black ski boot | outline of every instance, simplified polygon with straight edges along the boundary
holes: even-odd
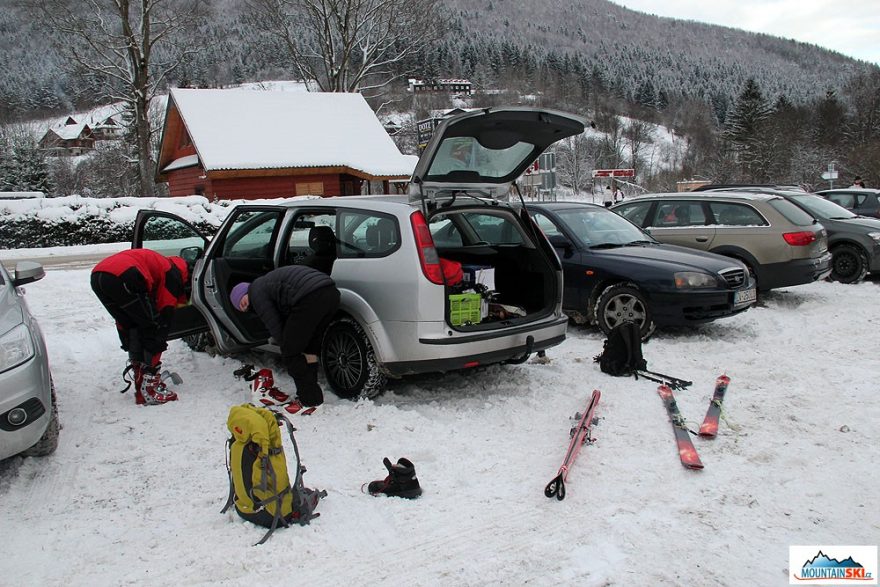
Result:
[[[382,494],[389,496],[406,498],[411,499],[420,496],[422,492],[419,482],[416,476],[413,463],[405,458],[400,458],[396,464],[392,464],[388,458],[384,458],[383,462],[390,474],[383,480],[377,480],[369,483],[368,492],[374,496]]]

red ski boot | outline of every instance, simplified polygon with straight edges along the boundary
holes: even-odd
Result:
[[[135,394],[136,404],[141,405],[158,405],[178,400],[177,394],[167,388],[160,373],[159,365],[152,367],[147,366],[143,364],[135,364]]]
[[[274,386],[274,378],[271,370],[264,368],[256,372],[252,381],[252,398],[251,402],[255,405],[270,406],[279,406],[291,403],[291,397],[284,393]]]

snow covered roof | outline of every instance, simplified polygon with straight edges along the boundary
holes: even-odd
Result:
[[[275,91],[195,89],[172,89],[171,95],[205,171],[310,167],[347,167],[372,176],[410,176],[415,164],[414,158],[402,155],[361,94]]]
[[[194,166],[198,164],[198,155],[189,155],[177,159],[162,169],[163,172],[166,172],[178,169]]]
[[[53,132],[60,138],[66,140],[71,140],[79,138],[84,135],[86,130],[90,130],[87,124],[83,122],[75,122],[71,123],[63,123],[55,126],[50,129]],[[73,118],[68,118],[67,121],[73,121]]]

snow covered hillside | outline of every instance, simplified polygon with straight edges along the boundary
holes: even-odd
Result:
[[[89,289],[87,268],[50,269],[44,280],[27,286],[26,297],[47,338],[63,426],[58,453],[46,459],[10,459],[0,463],[1,585],[199,585],[203,584],[358,585],[786,585],[789,544],[876,544],[880,538],[877,383],[880,279],[852,285],[823,282],[772,292],[745,314],[696,328],[661,331],[643,348],[650,369],[693,380],[693,387],[675,393],[682,412],[695,430],[705,414],[716,376],[724,372],[732,378],[717,439],[693,438],[706,469],[694,472],[681,467],[667,415],[653,382],[605,376],[591,358],[601,351],[603,337],[595,330],[571,326],[565,343],[548,351],[549,363],[502,366],[392,383],[387,393],[373,401],[348,402],[331,395],[314,416],[294,416],[307,486],[328,490],[311,525],[278,530],[263,547],[251,547],[264,532],[231,514],[219,514],[228,492],[224,456],[228,407],[246,400],[246,384],[231,375],[243,360],[274,368],[281,389],[292,389],[292,381],[269,356],[211,357],[173,341],[164,362],[183,376],[179,402],[157,407],[136,407],[132,394],[119,395],[124,360],[110,319]],[[560,466],[568,443],[569,416],[582,409],[593,388],[602,390],[594,444],[583,448],[569,476],[565,501],[545,498],[542,491]],[[411,458],[425,493],[414,501],[362,494],[360,485],[385,476],[384,458]]]

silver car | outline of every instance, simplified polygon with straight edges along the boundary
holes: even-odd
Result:
[[[235,207],[210,242],[184,220],[164,212],[141,211],[136,222],[134,245],[184,257],[193,263],[192,305],[176,313],[171,336],[183,336],[209,330],[216,348],[225,354],[256,347],[277,351],[265,328],[252,313],[243,314],[233,310],[227,294],[236,283],[251,280],[283,264],[303,263],[329,270],[341,293],[341,309],[324,334],[321,361],[328,384],[339,397],[373,396],[382,390],[388,377],[462,369],[486,364],[524,361],[532,354],[564,341],[567,319],[562,310],[562,270],[550,243],[520,206],[508,203],[513,182],[552,143],[583,131],[584,120],[566,113],[529,108],[498,108],[468,113],[445,121],[437,129],[415,169],[407,195],[334,197]]]
[[[46,349],[38,324],[27,308],[20,286],[43,278],[45,274],[42,266],[37,263],[24,261],[18,262],[12,277],[0,263],[0,460],[19,454],[26,456],[43,456],[53,453],[57,446],[59,429],[58,416],[54,390],[50,374]]]

